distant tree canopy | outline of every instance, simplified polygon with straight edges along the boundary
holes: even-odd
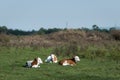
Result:
[[[92,26],[93,30],[99,31],[101,29],[96,25],[94,25]]]
[[[17,35],[28,35],[33,34],[37,31],[31,30],[33,31],[26,31],[15,29],[16,30],[10,29],[9,29],[5,26],[0,26],[0,33],[8,34]]]
[[[25,31],[17,29],[13,30],[14,29],[9,29],[5,26],[0,26],[0,33],[10,34],[15,35],[28,35],[37,34],[41,35],[44,34],[48,34],[59,31],[64,30],[59,28],[54,28],[50,29],[49,27],[49,29],[41,28],[37,31],[34,30],[30,31]]]
[[[102,29],[98,27],[100,26],[96,25],[93,25],[92,28],[92,30],[102,32],[109,32],[111,30],[106,29]]]
[[[8,30],[6,26],[0,26],[0,33],[6,33],[7,31]]]
[[[33,31],[24,31],[16,29],[15,30],[9,29],[7,32],[7,34],[20,35],[30,35],[35,33],[34,29]]]
[[[46,29],[42,27],[43,28],[41,28],[37,31],[34,30],[30,31],[25,31],[17,29],[13,30],[14,29],[9,29],[5,26],[0,26],[0,33],[10,34],[15,35],[27,35],[40,34],[38,35],[49,34],[55,32],[62,31],[63,30],[67,30],[67,28],[62,29],[58,28],[52,28]],[[93,24],[92,29],[86,28],[84,27],[76,29],[73,30],[78,30],[91,31],[92,30],[102,32],[107,32],[107,33],[113,30],[117,30],[115,29],[117,28],[113,27],[109,29],[102,29],[98,27],[100,26],[94,25]]]
[[[59,31],[63,30],[58,28],[48,29],[40,28],[37,33],[40,34],[48,34]]]

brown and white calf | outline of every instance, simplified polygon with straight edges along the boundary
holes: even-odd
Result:
[[[46,60],[45,61],[45,62],[52,63],[57,63],[58,61],[56,55],[52,54],[49,56],[48,56]]]
[[[30,69],[30,67],[34,68],[41,67],[39,65],[43,63],[43,60],[42,62],[41,58],[38,57],[33,60],[27,61],[25,67],[29,67]]]
[[[59,64],[65,66],[69,65],[72,66],[76,65],[76,62],[80,61],[80,58],[77,56],[75,56],[71,59],[64,59],[60,61],[59,60]]]

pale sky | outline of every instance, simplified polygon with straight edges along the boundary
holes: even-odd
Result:
[[[115,26],[115,25],[120,26],[120,0],[0,0],[0,26],[7,26],[8,28],[26,30],[30,30],[34,29],[35,30],[39,30],[41,27],[46,28],[78,28],[85,27],[90,28],[95,24],[103,28],[109,28]]]

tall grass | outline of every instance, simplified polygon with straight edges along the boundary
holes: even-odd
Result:
[[[83,46],[85,47],[79,45],[75,43],[71,43],[69,44],[63,45],[55,48],[53,51],[53,53],[61,56],[72,56],[77,55],[81,57],[82,58],[86,58],[91,60],[98,59],[103,60],[101,61],[107,60],[111,60],[109,61],[113,60],[117,62],[118,64],[120,60],[120,46],[116,45],[116,47],[113,47],[111,43],[111,46],[106,45],[108,46],[101,45],[103,46],[95,45],[91,44],[87,46]]]

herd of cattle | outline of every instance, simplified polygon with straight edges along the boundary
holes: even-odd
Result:
[[[56,56],[57,55],[51,54],[50,57],[49,55],[45,61],[47,63],[59,63],[59,64],[63,66],[67,66],[68,65],[72,66],[76,65],[76,62],[80,61],[80,58],[77,56],[72,57],[74,58],[69,59],[65,59],[61,60],[58,62],[58,60]],[[29,61],[26,62],[25,67],[32,68],[37,68],[41,66],[39,65],[43,63],[43,62],[41,58],[38,57],[33,60]]]

